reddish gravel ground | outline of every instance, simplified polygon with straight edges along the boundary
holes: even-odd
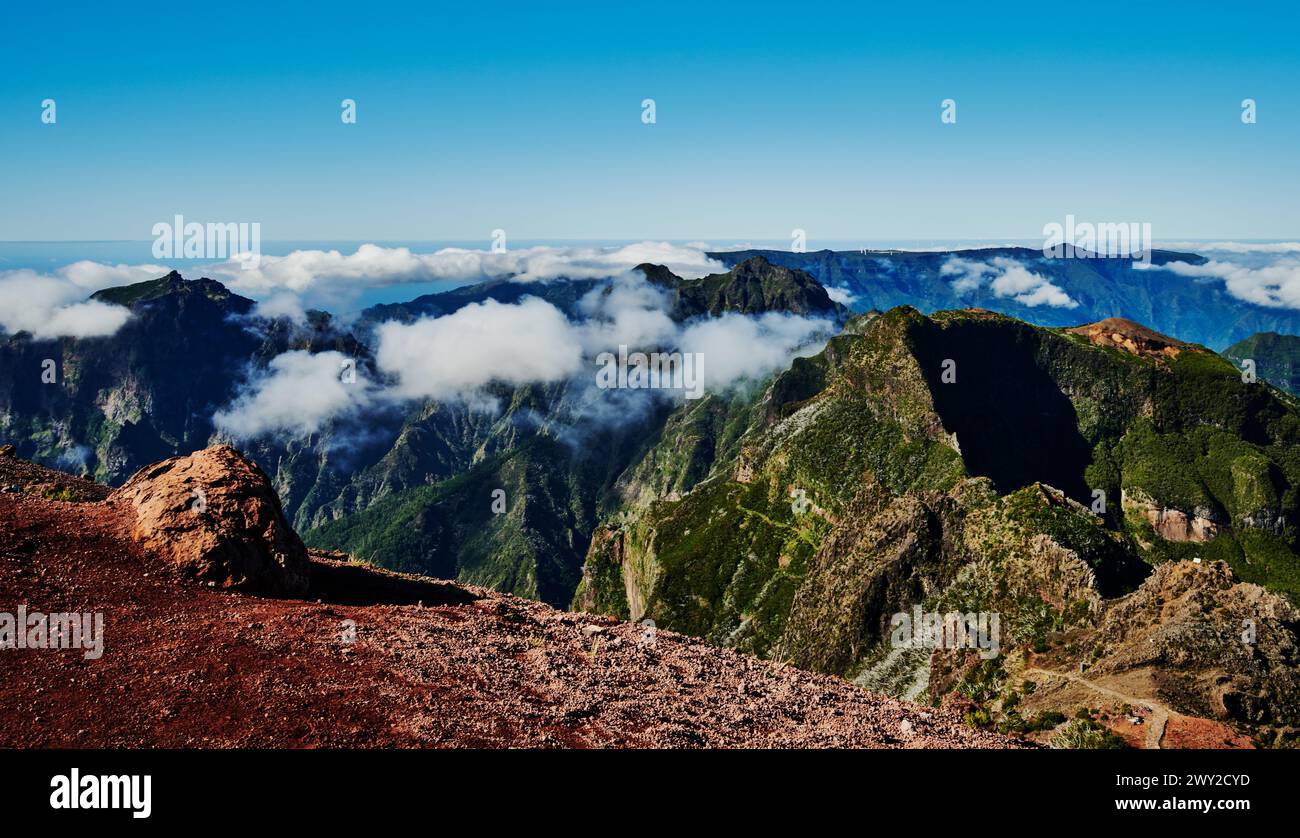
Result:
[[[267,599],[205,587],[177,575],[130,540],[126,509],[106,503],[73,503],[0,493],[0,611],[104,612],[105,650],[101,660],[86,660],[79,650],[0,649],[0,747],[1018,747],[1014,740],[967,729],[953,713],[922,708],[867,694],[839,679],[793,670],[662,631],[648,643],[641,627],[589,615],[560,612],[541,604],[477,589],[384,573],[315,557],[312,601]],[[342,642],[344,620],[356,621],[356,642]]]

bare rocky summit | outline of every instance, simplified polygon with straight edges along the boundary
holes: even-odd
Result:
[[[1204,348],[1168,336],[1128,319],[1114,317],[1072,328],[1066,331],[1086,337],[1094,345],[1112,348],[1137,356],[1157,358],[1173,358],[1188,350],[1206,352]]]
[[[19,493],[0,494],[0,603],[26,603],[31,610],[104,613],[104,652],[98,660],[86,660],[79,649],[0,650],[0,712],[8,721],[0,730],[2,747],[988,747],[1018,747],[1016,740],[968,728],[953,710],[925,708],[868,693],[834,676],[813,674],[641,625],[555,608],[489,590],[378,570],[335,556],[299,554],[296,536],[283,523],[264,477],[232,449],[218,448],[144,468],[108,501],[72,503]],[[303,598],[273,598],[194,582],[299,584]],[[188,509],[196,486],[207,494],[202,516]]]
[[[1097,677],[1148,672],[1159,696],[1185,712],[1220,719],[1300,728],[1300,650],[1294,628],[1300,624],[1300,610],[1288,600],[1257,585],[1239,582],[1224,562],[1179,562],[1160,565],[1136,592],[1113,603],[1107,610],[1096,634],[1091,674]]]

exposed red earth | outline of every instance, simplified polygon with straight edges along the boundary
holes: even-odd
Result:
[[[71,502],[47,498],[60,476],[10,457],[0,467],[7,491],[0,495],[0,612],[103,612],[103,657],[88,661],[80,649],[0,649],[1,747],[1019,747],[1013,739],[967,728],[953,711],[924,708],[869,694],[835,677],[811,674],[662,631],[648,637],[645,628],[469,587],[395,574],[312,554],[309,590],[304,598],[276,598],[228,588],[194,575],[140,540],[136,508],[119,493],[106,500]],[[88,484],[80,498],[104,496]],[[355,642],[345,642],[350,623],[355,623]]]

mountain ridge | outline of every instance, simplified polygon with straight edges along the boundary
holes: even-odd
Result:
[[[928,316],[902,306],[875,317],[775,378],[735,453],[718,458],[688,490],[625,509],[597,529],[573,606],[641,619],[764,656],[875,683],[884,664],[899,665],[886,643],[890,614],[912,609],[1001,612],[1006,657],[981,664],[950,650],[915,657],[909,668],[935,699],[955,689],[975,698],[988,724],[1016,725],[1023,662],[1039,652],[1061,653],[1071,633],[1094,631],[1107,610],[1137,593],[1154,566],[1205,562],[1260,595],[1271,589],[1260,615],[1290,613],[1300,592],[1300,560],[1296,555],[1300,417],[1296,402],[1262,385],[1245,384],[1231,363],[1200,347],[1165,353],[1176,344],[1143,328],[1135,335],[1157,347],[1124,346],[1112,321],[1095,330],[1044,329],[990,311],[947,311]],[[1293,688],[1276,686],[1267,709],[1244,710],[1233,697],[1206,695],[1202,687],[1172,680],[1145,698],[1189,718],[1206,715],[1252,728],[1266,740],[1291,737],[1300,715]],[[1214,660],[1196,662],[1203,678],[1236,682],[1231,694],[1264,695],[1298,649],[1289,617],[1270,617],[1271,662],[1220,653],[1240,669],[1216,675]],[[1200,632],[1238,653],[1236,623],[1207,610],[1181,636],[1188,643]]]

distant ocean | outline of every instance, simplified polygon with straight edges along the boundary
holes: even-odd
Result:
[[[153,240],[135,241],[0,241],[0,271],[22,269],[52,271],[77,261],[87,260],[110,264],[149,264],[162,262],[152,255]],[[405,247],[417,253],[430,253],[449,247],[484,250],[490,247],[490,239],[442,241],[326,240],[263,240],[262,248],[263,255],[284,256],[296,250],[337,250],[345,254],[353,252],[362,244],[369,243],[392,248]],[[1041,248],[1043,240],[977,240],[973,239],[907,240],[826,240],[808,239],[807,250],[849,250],[872,249],[938,250],[1014,245]],[[614,247],[635,243],[643,239],[601,240],[511,240],[508,245],[513,249],[541,246],[568,247]],[[772,240],[749,239],[710,239],[703,242],[716,249],[790,249],[790,239]],[[212,262],[207,259],[172,259],[165,262],[185,274],[187,266],[200,266]],[[679,245],[699,244],[701,240],[668,240]]]

